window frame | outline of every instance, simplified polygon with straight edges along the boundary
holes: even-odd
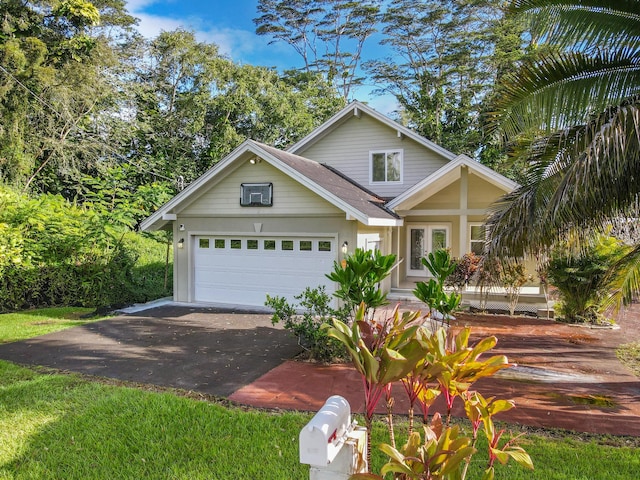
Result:
[[[485,225],[481,222],[469,222],[468,225],[468,246],[467,244],[468,252],[466,253],[473,253],[472,244],[482,241],[483,246],[482,250],[484,251],[484,244],[486,241],[486,229],[484,229],[484,237],[482,240],[478,239],[473,239],[472,233],[473,227],[482,227]]]
[[[372,185],[403,184],[403,176],[404,154],[403,149],[394,148],[394,149],[371,150],[369,153],[369,183]],[[398,154],[399,160],[399,180],[388,180],[388,172],[387,155],[390,154]],[[374,180],[374,155],[380,155],[384,155],[385,161],[385,165],[384,180]]]

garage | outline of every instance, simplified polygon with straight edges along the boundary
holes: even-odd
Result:
[[[193,236],[194,302],[201,302],[263,306],[267,295],[285,296],[290,302],[307,287],[325,286],[327,292],[332,293],[335,289],[334,284],[324,276],[333,269],[333,263],[337,258],[336,237],[264,236],[214,236]]]

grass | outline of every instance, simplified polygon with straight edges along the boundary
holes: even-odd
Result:
[[[0,314],[0,343],[7,343],[26,339],[62,330],[95,321],[105,317],[84,317],[91,314],[94,310],[90,308],[72,307],[62,307],[60,308],[50,308],[31,310],[15,313],[10,313]]]
[[[620,345],[616,351],[617,356],[621,362],[635,374],[635,375],[640,377],[640,341]]]
[[[159,392],[96,381],[78,375],[53,373],[0,362],[0,479],[209,479],[309,479],[309,467],[298,463],[298,434],[311,417],[310,413],[272,412],[243,409],[219,402],[196,400],[171,391]],[[496,468],[496,479],[569,479],[576,480],[602,478],[610,480],[635,478],[640,470],[640,441],[618,437],[576,436],[564,438],[562,432],[554,437],[537,431],[520,438],[519,442],[532,456],[536,469],[532,472],[513,464]],[[479,480],[487,456],[478,454],[473,459],[469,480]],[[386,430],[383,422],[376,422],[374,444],[386,441]],[[374,448],[374,469],[378,469],[386,459]]]

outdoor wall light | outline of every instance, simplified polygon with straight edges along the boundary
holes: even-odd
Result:
[[[346,255],[348,252],[348,242],[346,241],[344,241],[342,245],[342,251],[343,255]]]
[[[261,158],[257,157],[252,157],[254,158],[250,159],[250,164],[252,164],[252,165],[260,163],[262,160]]]
[[[184,247],[184,238],[182,238],[178,241],[177,246],[179,249],[183,249]]]

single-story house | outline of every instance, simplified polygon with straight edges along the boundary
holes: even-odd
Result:
[[[387,290],[413,288],[414,282],[425,278],[427,273],[419,259],[437,248],[448,247],[454,257],[482,250],[484,239],[481,226],[491,203],[517,186],[514,182],[466,156],[450,152],[360,102],[353,102],[321,126],[285,151],[251,140],[246,141],[140,224],[143,230],[173,229],[174,238],[174,300],[179,302],[236,304],[250,306],[263,306],[267,294],[285,296],[291,300],[308,286],[324,285],[329,293],[336,288],[324,275],[357,247],[379,249],[383,254],[395,253],[398,262],[385,286]]]

